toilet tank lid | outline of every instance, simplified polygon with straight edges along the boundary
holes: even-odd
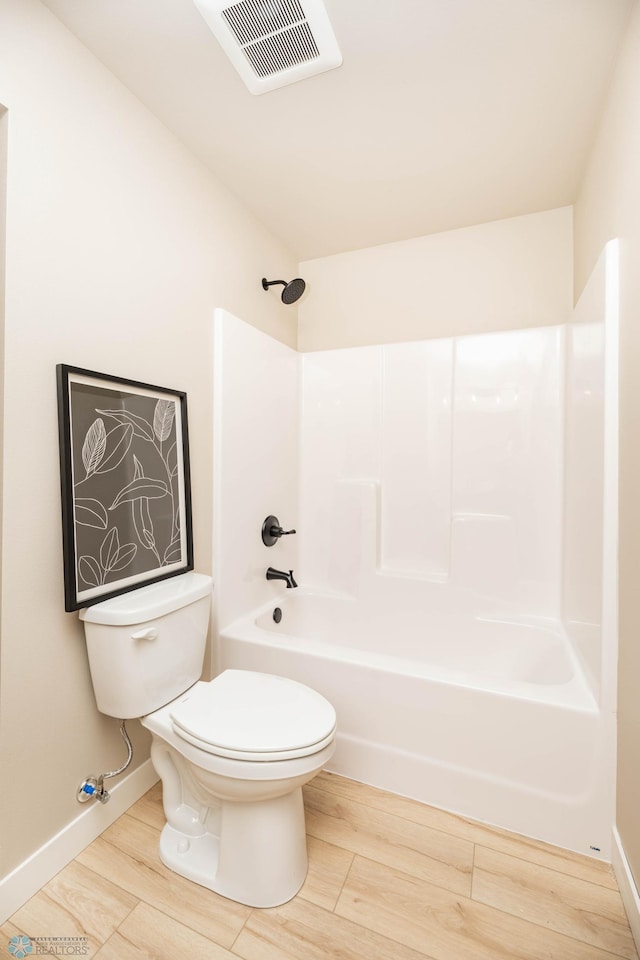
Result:
[[[86,608],[80,610],[79,615],[81,620],[91,623],[111,625],[127,625],[141,623],[164,615],[205,597],[211,593],[213,582],[209,576],[193,572],[189,572],[132,590],[126,593]]]

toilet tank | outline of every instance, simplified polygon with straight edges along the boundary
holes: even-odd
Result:
[[[200,679],[203,664],[211,602],[212,579],[205,575],[189,572],[129,592],[79,611],[84,624],[90,669],[97,706],[102,713],[121,719],[145,716],[174,699]]]

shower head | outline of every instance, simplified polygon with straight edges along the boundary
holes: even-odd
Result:
[[[270,281],[262,277],[262,288],[266,291],[270,285],[278,284],[282,284],[284,288],[281,295],[282,303],[289,304],[295,303],[301,297],[305,290],[306,285],[304,280],[300,278],[296,278],[288,283],[282,280]]]

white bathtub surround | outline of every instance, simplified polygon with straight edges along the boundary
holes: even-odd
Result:
[[[345,552],[358,554],[347,515],[359,515],[361,535],[376,540],[368,565],[372,575],[366,583],[358,564],[359,594],[364,601],[386,587],[381,578],[406,578],[420,589],[419,580],[431,577],[470,589],[512,611],[547,616],[559,615],[562,542],[557,532],[562,521],[563,367],[563,326],[433,341],[303,354],[303,409],[301,429],[301,569],[308,584],[333,590],[353,592],[355,572],[348,573]]]
[[[215,599],[213,617],[218,624],[224,624],[275,595],[280,585],[266,582],[266,567],[298,571],[298,536],[283,537],[273,548],[265,548],[261,540],[262,524],[268,515],[277,515],[286,530],[295,528],[298,518],[298,356],[295,351],[219,308],[214,320],[214,528],[213,532]]]
[[[602,610],[603,489],[604,387],[604,323],[584,321],[571,326],[567,332],[567,375],[563,587],[563,617],[595,694],[599,696]],[[585,476],[590,478],[588,483],[582,483]]]
[[[590,308],[581,307],[574,325],[305,354],[301,356],[300,507],[296,520],[300,557],[297,592],[274,589],[270,599],[246,604],[242,615],[220,623],[217,670],[233,667],[284,674],[314,687],[335,705],[338,715],[338,743],[331,770],[474,818],[604,859],[610,859],[615,751],[615,563],[615,468],[603,461],[616,425],[609,394],[615,391],[615,308],[604,309],[616,267],[609,254],[609,270],[594,274]],[[227,525],[242,507],[224,476],[219,491]],[[277,559],[256,540],[247,546],[258,570]],[[224,376],[242,378],[256,360],[237,357],[240,366]],[[249,423],[234,422],[236,437],[252,432]],[[276,604],[284,614],[278,626],[271,619]]]
[[[567,328],[567,366],[564,525],[563,618],[596,697],[616,689],[613,674],[616,668],[611,645],[602,643],[602,637],[617,633],[617,531],[618,341],[618,241],[611,241],[601,256],[575,310],[575,322]]]

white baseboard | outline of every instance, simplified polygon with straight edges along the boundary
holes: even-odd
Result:
[[[613,832],[612,863],[631,929],[637,947],[640,951],[640,895],[636,886],[617,828],[614,825]]]
[[[108,803],[90,802],[77,817],[9,874],[0,881],[0,924],[6,920],[39,890],[68,863],[73,859],[159,780],[150,760],[147,760],[126,777],[109,789],[110,797]]]

